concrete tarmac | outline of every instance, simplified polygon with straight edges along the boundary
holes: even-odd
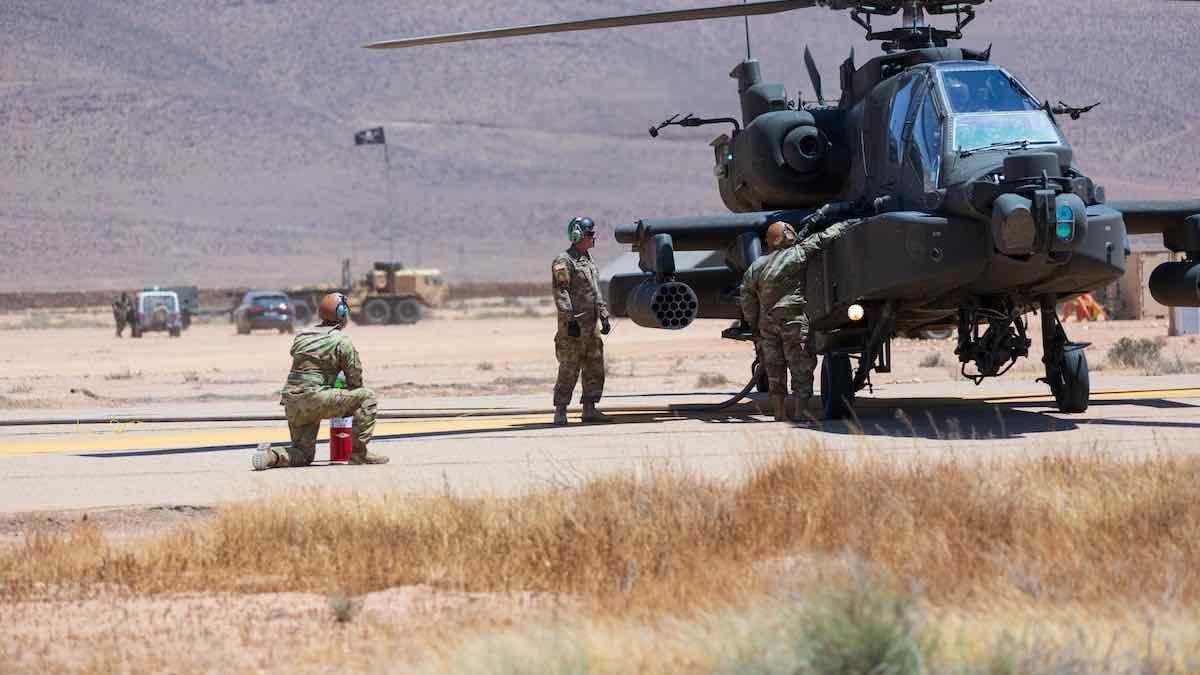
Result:
[[[883,453],[903,457],[947,455],[970,459],[1066,452],[1109,452],[1133,456],[1157,451],[1196,452],[1200,445],[1200,377],[1096,377],[1090,410],[1080,415],[1057,414],[1044,386],[1021,382],[990,382],[979,389],[965,382],[884,386],[858,400],[855,420],[777,424],[761,412],[762,401],[752,401],[722,412],[681,411],[670,404],[716,402],[721,395],[662,394],[609,397],[603,402],[617,411],[617,425],[580,425],[576,414],[567,428],[551,426],[549,414],[496,414],[505,409],[540,409],[546,405],[545,396],[381,400],[381,410],[434,411],[443,416],[379,421],[372,450],[392,458],[386,466],[360,467],[327,464],[327,444],[320,444],[312,467],[252,472],[248,461],[253,447],[260,441],[287,442],[283,422],[61,424],[33,426],[0,426],[0,512],[166,505],[206,505],[307,488],[370,492],[448,490],[463,494],[507,494],[543,485],[569,486],[593,476],[617,470],[644,471],[667,466],[736,479],[751,464],[775,453],[815,446],[845,452]],[[279,415],[279,406],[266,403],[235,407],[201,403],[121,412],[121,416]],[[103,409],[54,411],[58,420],[110,418]]]

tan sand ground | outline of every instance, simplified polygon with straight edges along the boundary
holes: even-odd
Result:
[[[156,332],[137,340],[114,337],[110,315],[100,310],[67,313],[36,310],[0,316],[0,417],[31,417],[36,409],[152,408],[164,403],[245,403],[257,406],[272,402],[288,370],[290,337],[266,330],[241,337],[220,317],[195,325],[177,340]],[[366,367],[366,382],[389,404],[416,397],[467,397],[475,395],[543,394],[548,404],[556,370],[552,342],[554,322],[548,298],[466,301],[412,326],[349,327]],[[729,322],[703,320],[680,332],[643,329],[628,320],[619,320],[605,344],[608,367],[607,393],[616,394],[737,390],[748,378],[752,352],[750,345],[720,339],[719,333]],[[893,344],[894,372],[872,378],[878,384],[960,382],[954,340],[928,341],[899,339]],[[1068,323],[1071,338],[1094,343],[1088,354],[1093,373],[1139,375],[1114,368],[1104,356],[1118,338],[1166,336],[1166,321]],[[1005,380],[1030,382],[1041,375],[1039,331],[1033,321],[1031,358],[1019,362]],[[1169,338],[1163,353],[1198,360],[1197,338]]]

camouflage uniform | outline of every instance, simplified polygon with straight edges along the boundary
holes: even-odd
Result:
[[[285,407],[292,443],[288,449],[271,448],[272,452],[279,453],[277,461],[272,461],[272,466],[308,466],[313,460],[321,420],[333,417],[343,417],[353,413],[351,463],[361,463],[367,456],[367,445],[372,438],[378,404],[373,391],[363,387],[362,365],[357,352],[349,338],[338,327],[319,325],[302,331],[295,336],[291,350],[293,364],[282,392],[281,404]],[[344,373],[347,389],[338,389],[333,387],[339,372]]]
[[[124,293],[112,303],[112,309],[114,318],[116,325],[116,337],[122,337],[123,331],[130,319],[130,315],[132,312],[132,303],[128,296]]]
[[[804,251],[792,240],[781,248],[755,260],[744,276],[740,300],[743,316],[759,334],[758,346],[761,351],[762,364],[768,376],[770,391],[778,396],[786,394],[787,370],[791,369],[792,389],[798,396],[812,396],[812,373],[815,367],[815,357],[809,348],[807,322],[800,306],[798,318],[790,308],[780,308],[776,305],[798,285],[803,285],[805,270]]]
[[[792,375],[792,391],[799,397],[807,398],[813,394],[813,374],[817,361],[811,342],[808,317],[805,313],[807,264],[810,257],[840,235],[851,222],[831,226],[799,243],[793,243],[755,260],[745,274],[741,294],[741,306],[744,318],[762,335],[759,344],[772,392],[786,392],[785,380],[789,367]]]
[[[552,264],[552,282],[558,318],[555,339],[555,349],[559,367],[553,400],[556,408],[568,406],[582,370],[582,403],[594,404],[601,399],[605,378],[603,344],[596,323],[610,319],[609,311],[601,293],[597,268],[588,254],[579,252],[572,246],[555,258]],[[578,321],[581,333],[578,338],[568,335],[568,324],[573,320]]]

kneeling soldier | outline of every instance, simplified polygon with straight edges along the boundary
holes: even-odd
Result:
[[[260,444],[252,459],[253,469],[307,466],[314,460],[316,441],[322,419],[353,415],[351,464],[383,464],[389,462],[387,457],[369,453],[367,449],[375,424],[377,402],[373,391],[363,387],[361,362],[355,348],[343,331],[349,318],[349,309],[346,297],[340,293],[330,293],[322,299],[318,312],[321,323],[298,333],[295,337],[291,349],[293,364],[282,393],[281,403],[285,408],[292,444],[287,448],[272,448],[269,443]],[[345,375],[347,389],[333,387],[340,371]]]

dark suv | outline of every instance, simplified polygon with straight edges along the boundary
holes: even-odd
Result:
[[[241,303],[233,312],[232,319],[236,325],[238,334],[248,334],[255,329],[275,329],[282,333],[293,331],[293,316],[291,304],[286,294],[280,291],[268,291],[259,290],[246,292]]]

